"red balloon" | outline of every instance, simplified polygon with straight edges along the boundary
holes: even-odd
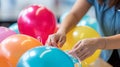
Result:
[[[22,11],[19,16],[18,21],[18,26],[20,33],[29,35],[38,39],[39,39],[44,45],[48,37],[48,35],[53,34],[55,31],[57,26],[56,19],[54,15],[50,10],[43,6],[37,5],[34,5],[30,6]]]

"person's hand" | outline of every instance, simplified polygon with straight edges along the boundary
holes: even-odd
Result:
[[[69,55],[70,54],[79,60],[82,61],[88,57],[90,57],[97,49],[102,48],[104,47],[100,45],[104,45],[103,39],[102,41],[100,38],[91,38],[89,39],[85,39],[80,41],[75,45],[71,51],[69,51]]]
[[[48,45],[56,47],[62,47],[64,43],[66,40],[66,34],[64,32],[60,32],[58,33],[54,33],[56,34],[49,35],[48,39],[46,43]]]

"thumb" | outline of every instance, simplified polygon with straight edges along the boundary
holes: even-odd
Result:
[[[76,45],[72,48],[73,49],[68,52],[68,53],[75,57],[76,57],[76,50],[80,49],[79,48],[79,44],[82,42],[80,41],[76,43]]]
[[[77,48],[81,42],[81,41],[77,42],[75,45],[74,47],[73,45],[73,49]]]
[[[76,53],[75,52],[78,48],[79,50],[79,44],[82,42],[80,41],[76,43],[76,45],[72,48],[73,49],[68,52],[70,54]]]
[[[73,51],[71,50],[67,53],[69,54],[73,54]]]
[[[76,53],[74,51],[76,50],[71,50],[67,53],[69,54],[75,57],[76,57]]]

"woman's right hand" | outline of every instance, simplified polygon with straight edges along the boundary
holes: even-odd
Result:
[[[46,43],[48,43],[46,44],[52,46],[57,47],[62,47],[66,40],[66,34],[63,32],[58,32],[50,35],[49,36]]]

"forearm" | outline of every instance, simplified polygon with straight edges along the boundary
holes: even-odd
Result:
[[[76,19],[75,15],[73,13],[69,13],[66,17],[61,24],[61,25],[58,31],[60,31],[61,33],[61,31],[66,33],[72,28],[76,26],[76,25],[79,21],[80,20]]]
[[[91,6],[92,5],[88,3],[87,0],[76,0],[76,2],[74,6],[72,8],[70,12],[63,21],[58,31],[58,32],[62,32],[61,31],[66,33],[75,26],[76,26],[76,25],[83,16],[84,16]]]
[[[120,49],[120,34],[117,34],[117,35],[106,37],[100,38],[100,43],[99,46],[100,44],[99,48],[102,49]]]

